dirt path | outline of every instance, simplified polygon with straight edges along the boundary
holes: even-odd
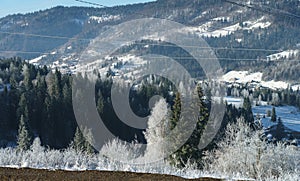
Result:
[[[77,181],[85,180],[118,181],[138,181],[151,180],[156,181],[160,180],[173,181],[178,181],[187,180],[182,178],[173,176],[166,175],[150,174],[137,173],[125,172],[120,172],[98,171],[77,171],[60,171],[62,170],[54,171],[45,170],[29,169],[22,169],[4,168],[0,168],[0,181],[9,180],[15,180],[46,181],[59,181],[64,180],[68,181],[72,180]],[[221,181],[218,179],[202,178],[196,180],[203,181]]]

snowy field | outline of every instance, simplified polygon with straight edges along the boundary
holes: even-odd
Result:
[[[226,101],[228,105],[232,105],[236,107],[237,108],[241,108],[243,104],[243,98],[236,97],[226,96],[228,97],[224,97],[224,101]]]
[[[284,125],[285,126],[290,129],[296,131],[300,132],[300,113],[299,109],[293,106],[282,106],[278,107],[275,107],[277,118],[281,118]],[[273,106],[268,105],[264,106],[257,106],[253,107],[253,113],[255,117],[258,113],[261,117],[264,115],[266,116],[268,110],[271,111]],[[267,128],[275,124],[276,126],[276,123],[274,123],[270,122],[270,117],[265,117],[267,118],[263,118],[262,121],[264,127]]]
[[[278,106],[280,107],[275,107],[277,118],[279,118],[280,117],[284,125],[285,126],[290,129],[296,131],[300,132],[300,110],[297,108],[293,106]],[[252,110],[255,117],[259,114],[262,119],[262,123],[264,128],[268,128],[272,126],[277,124],[270,121],[270,117],[267,117],[267,111],[271,111],[273,107],[274,106],[268,105],[263,105],[261,106],[253,106]],[[223,99],[227,101],[227,103],[233,105],[237,108],[241,108],[243,104],[243,99],[238,97],[232,97],[228,96]],[[261,117],[265,116],[265,118]]]

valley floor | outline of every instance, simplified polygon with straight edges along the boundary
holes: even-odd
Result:
[[[107,181],[114,180],[129,180],[133,181],[154,180],[166,180],[179,181],[188,180],[179,177],[167,175],[151,174],[142,173],[122,172],[98,171],[65,171],[59,170],[53,171],[37,169],[21,168],[22,169],[8,168],[0,168],[0,180],[41,180],[45,181],[49,180],[53,181],[70,180],[99,180],[103,181],[109,180]],[[195,180],[204,181],[220,181],[219,179],[205,178],[195,179]]]

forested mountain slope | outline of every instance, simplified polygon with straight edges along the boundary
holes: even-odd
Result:
[[[0,56],[5,57],[18,56],[25,59],[29,59],[33,63],[58,67],[69,67],[77,64],[80,54],[87,46],[91,40],[109,27],[120,23],[139,18],[165,18],[190,26],[184,30],[194,33],[205,38],[211,47],[215,48],[216,53],[225,71],[236,69],[248,69],[265,71],[264,77],[268,79],[281,79],[297,81],[298,62],[287,62],[287,60],[299,60],[299,35],[300,18],[299,11],[300,3],[296,0],[281,0],[277,1],[255,0],[246,2],[242,1],[211,0],[207,1],[201,0],[159,0],[154,2],[106,8],[58,7],[23,15],[22,14],[12,15],[0,19]],[[282,70],[282,67],[289,67],[288,70]]]

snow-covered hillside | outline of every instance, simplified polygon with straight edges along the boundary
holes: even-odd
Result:
[[[223,22],[229,23],[232,22],[233,16],[231,17],[217,17],[210,20],[199,26],[185,28],[184,31],[192,32],[198,34],[199,36],[210,37],[223,37],[234,33],[237,31],[241,31],[248,30],[248,31],[252,30],[268,28],[272,23],[264,16],[258,19],[251,20],[245,21],[241,23],[236,23],[231,25],[218,28],[217,29],[216,23]]]
[[[294,57],[298,55],[300,51],[298,50],[285,50],[287,51],[283,51],[279,53],[273,54],[267,56],[267,60],[272,61],[274,61],[282,59],[289,59]]]
[[[121,18],[121,16],[119,15],[104,15],[102,16],[90,16],[88,22],[89,23],[95,22],[97,23],[101,23],[105,22],[112,21],[120,20]]]
[[[231,84],[247,84],[248,82],[248,85],[256,87],[263,87],[273,89],[284,89],[288,88],[289,84],[289,83],[281,81],[273,81],[275,80],[267,81],[263,81],[262,79],[263,73],[259,72],[251,73],[247,71],[230,71],[221,77],[220,80],[221,82],[225,82]]]

